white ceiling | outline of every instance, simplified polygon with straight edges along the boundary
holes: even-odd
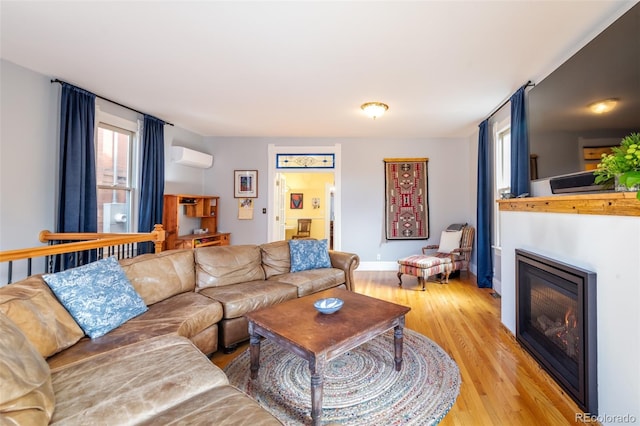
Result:
[[[611,0],[523,1],[268,1],[1,1],[1,58],[51,77],[60,79],[205,136],[298,137],[377,137],[394,138],[465,137],[471,135],[478,124],[525,82],[543,78],[638,1]],[[383,101],[391,107],[385,116],[372,121],[358,107],[365,101]]]

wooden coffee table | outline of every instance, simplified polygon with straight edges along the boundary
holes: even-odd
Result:
[[[251,371],[251,379],[258,377],[261,335],[308,361],[311,375],[311,417],[314,425],[321,425],[323,390],[323,375],[327,362],[394,327],[394,358],[396,371],[400,370],[402,365],[403,331],[406,314],[411,308],[341,289],[331,289],[251,312],[245,315],[249,322]],[[336,313],[325,315],[316,311],[312,304],[317,300],[329,297],[337,297],[344,301],[343,307]]]

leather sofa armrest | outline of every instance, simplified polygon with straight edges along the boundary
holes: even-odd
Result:
[[[340,269],[345,272],[345,284],[348,291],[353,291],[353,284],[354,280],[353,276],[353,272],[359,265],[359,256],[355,254],[351,253],[329,250],[329,256],[331,261],[332,267]]]

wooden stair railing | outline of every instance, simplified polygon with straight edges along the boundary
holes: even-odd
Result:
[[[26,260],[27,264],[25,277],[32,274],[32,259],[44,258],[44,266],[39,273],[53,272],[53,258],[57,255],[73,255],[75,260],[74,266],[79,266],[85,262],[77,260],[81,258],[80,254],[92,250],[97,250],[97,259],[114,255],[119,259],[134,257],[137,253],[137,243],[153,242],[155,253],[161,252],[165,238],[165,232],[160,224],[156,224],[152,233],[130,233],[126,234],[112,233],[54,233],[45,230],[40,232],[39,237],[40,241],[50,245],[38,247],[10,250],[0,252],[0,263],[2,269],[6,269],[7,279],[5,283],[12,283],[13,261]]]

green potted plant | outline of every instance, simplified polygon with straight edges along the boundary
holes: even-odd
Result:
[[[615,182],[616,190],[620,186],[631,191],[638,191],[637,196],[640,200],[640,133],[633,133],[623,138],[619,146],[612,148],[611,154],[603,154],[601,161],[594,173],[596,184],[610,185]]]

